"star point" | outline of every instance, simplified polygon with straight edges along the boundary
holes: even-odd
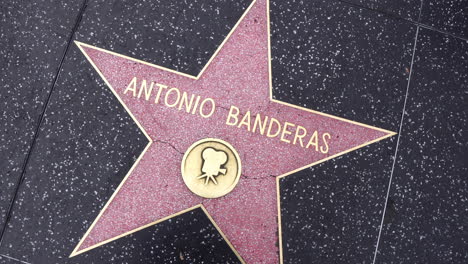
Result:
[[[255,263],[261,261],[272,263],[281,260],[281,220],[279,206],[279,178],[389,137],[396,133],[272,99],[267,6],[263,1],[254,1],[198,76],[189,75],[79,42],[75,42],[88,60],[143,132],[148,139],[148,144],[143,152],[75,249],[71,256],[79,254],[146,226],[151,225],[196,208],[202,208],[242,261]],[[242,175],[236,187],[229,193],[219,198],[207,199],[193,194],[184,183],[179,170],[183,154],[194,142],[206,138],[216,138],[229,142],[238,151],[242,165]],[[216,175],[204,173],[198,176],[207,185],[218,184],[216,177],[222,177],[222,173]],[[276,244],[279,238],[279,256]],[[255,18],[259,23],[250,23]]]

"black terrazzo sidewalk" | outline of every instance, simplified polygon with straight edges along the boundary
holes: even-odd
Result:
[[[468,263],[468,0],[402,0],[328,0],[294,1],[272,0],[271,5],[272,55],[274,96],[279,100],[398,132],[398,136],[366,147],[281,179],[281,193],[284,263]],[[0,263],[237,263],[237,258],[203,213],[196,210],[113,242],[72,259],[67,257],[146,144],[145,138],[71,41],[75,39],[191,74],[197,75],[251,1],[90,1],[45,1],[9,1],[0,3],[0,129],[0,198],[1,226]]]

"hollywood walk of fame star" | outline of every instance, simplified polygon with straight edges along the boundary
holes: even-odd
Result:
[[[276,101],[272,97],[270,64],[268,3],[263,0],[254,1],[197,77],[134,59],[79,42],[77,44],[86,57],[148,138],[147,146],[73,252],[74,256],[140,229],[196,208],[201,208],[205,211],[242,262],[253,263],[273,263],[282,262],[281,223],[279,196],[279,178],[297,171],[391,136],[396,133]],[[231,143],[239,154],[242,164],[242,173],[238,184],[230,193],[215,199],[203,198],[191,192],[184,183],[180,171],[183,154],[192,144],[204,138],[216,138]],[[188,98],[199,98],[199,103],[206,101],[203,107],[187,111],[181,102],[183,94]],[[277,120],[275,133],[253,128],[257,116],[264,117],[265,125],[270,127],[273,119]]]

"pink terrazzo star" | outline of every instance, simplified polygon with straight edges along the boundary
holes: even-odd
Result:
[[[282,176],[388,137],[395,133],[289,105],[271,99],[270,92],[267,3],[263,0],[257,0],[251,7],[225,43],[199,76],[190,76],[172,71],[81,43],[77,43],[83,52],[148,137],[149,141],[147,148],[78,245],[72,256],[108,242],[119,236],[156,221],[168,218],[182,211],[202,205],[246,263],[281,263],[281,251],[278,247],[278,234],[279,204],[277,198],[279,189],[278,176]],[[183,153],[195,142],[204,138],[217,138],[227,141],[238,151],[242,164],[242,174],[238,185],[232,192],[220,198],[206,199],[193,194],[184,184],[180,171]],[[180,93],[194,94],[202,98],[212,98],[217,106],[211,117],[206,118],[164,104],[164,93],[156,104],[156,88],[146,101],[144,91],[139,98],[130,90],[125,93],[135,76],[139,92],[142,80],[146,80],[149,88],[150,82],[167,85],[166,93],[171,87],[177,87]],[[226,119],[232,105],[240,109],[239,120],[250,110],[253,119],[257,113],[277,119],[284,127],[284,121],[295,125],[291,129],[301,126],[310,134],[303,138],[303,144],[298,140],[293,144],[295,133],[285,135],[285,141],[280,140],[280,136],[270,137],[248,130],[246,125],[239,127],[226,124]],[[323,136],[327,131],[330,135],[327,148],[305,147],[313,131],[318,131],[319,146],[324,147]],[[176,97],[174,93],[169,101],[175,103]]]

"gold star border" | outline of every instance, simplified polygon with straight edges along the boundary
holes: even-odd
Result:
[[[79,48],[110,89],[121,104],[146,137],[148,139],[148,143],[110,198],[86,232],[69,257],[73,257],[118,239],[146,228],[180,215],[196,209],[201,208],[211,222],[238,258],[241,263],[246,263],[222,231],[202,204],[194,206],[132,230],[115,237],[96,244],[83,250],[78,250],[83,242],[100,218],[140,161],[153,142],[142,126],[122,100],[102,73],[83,49],[82,47],[89,47],[110,54],[166,71],[196,80],[200,78],[227,41],[256,2],[256,0],[253,0],[240,18],[208,61],[199,74],[195,76],[143,61],[110,51],[77,41],[74,42]],[[342,155],[390,137],[396,135],[397,133],[350,120],[324,113],[291,104],[274,99],[272,91],[271,51],[270,16],[270,5],[269,0],[266,0],[268,47],[269,95],[271,101],[308,112],[320,115],[361,126],[381,131],[388,134],[384,136],[328,157],[283,174],[276,177],[277,201],[278,214],[279,254],[280,263],[283,264],[282,222],[281,218],[280,189],[280,179],[299,171],[305,169]]]

